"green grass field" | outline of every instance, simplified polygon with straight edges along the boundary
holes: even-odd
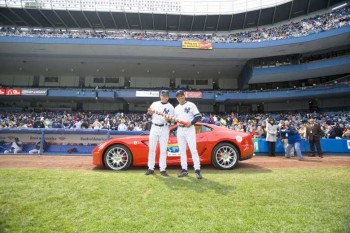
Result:
[[[220,171],[212,169],[203,170],[204,180],[196,180],[192,170],[188,178],[176,178],[177,170],[169,170],[170,177],[163,177],[159,174],[152,176],[144,176],[144,170],[136,169],[123,172],[70,170],[0,169],[0,232],[132,232],[318,232],[350,232],[350,168],[323,168],[319,169],[238,169],[230,171]]]

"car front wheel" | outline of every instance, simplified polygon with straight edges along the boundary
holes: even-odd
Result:
[[[214,166],[218,169],[225,170],[233,169],[238,163],[239,159],[239,153],[235,146],[229,143],[221,143],[216,146],[215,147],[212,152],[212,162]]]
[[[111,146],[105,151],[104,156],[104,163],[106,167],[107,168],[113,170],[126,170],[131,166],[132,160],[132,156],[130,150],[125,146],[116,144]]]

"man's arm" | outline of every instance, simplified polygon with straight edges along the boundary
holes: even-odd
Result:
[[[201,120],[201,116],[199,113],[198,116],[197,114],[191,122],[191,125],[193,125]]]
[[[149,107],[147,113],[148,117],[151,117],[153,114],[153,110],[150,108]]]
[[[18,147],[22,147],[22,142],[20,141],[16,141],[14,142]]]

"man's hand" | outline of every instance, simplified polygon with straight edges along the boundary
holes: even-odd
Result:
[[[174,118],[168,115],[165,115],[166,122],[167,121],[175,121],[172,119]]]
[[[147,114],[152,115],[153,114],[153,110],[150,108],[148,108]]]
[[[180,120],[176,120],[176,122],[182,125],[187,127],[191,126],[191,123],[186,121]]]
[[[191,122],[186,122],[188,123],[184,124],[187,128],[188,127],[192,126]]]

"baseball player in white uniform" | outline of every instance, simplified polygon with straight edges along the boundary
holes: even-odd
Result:
[[[4,151],[4,154],[15,153],[13,154],[21,153],[23,148],[23,142],[18,139],[20,138],[16,137],[15,136],[13,143],[12,141],[11,148],[9,149]]]
[[[166,164],[167,148],[169,136],[169,123],[170,119],[174,116],[174,109],[173,105],[168,102],[169,98],[169,92],[166,90],[162,90],[160,93],[160,101],[153,102],[148,110],[148,114],[152,116],[152,124],[149,137],[149,144],[148,165],[148,169],[144,175],[149,175],[154,173],[155,165],[155,157],[156,147],[159,140],[160,146],[160,157],[159,161],[160,173],[164,176],[168,176],[166,169]],[[156,112],[161,113],[168,116],[169,118],[167,118],[159,114],[155,113]]]
[[[197,122],[201,120],[201,115],[196,105],[190,101],[186,101],[185,95],[184,91],[180,90],[176,92],[176,97],[179,103],[175,108],[175,115],[174,113],[175,118],[181,121],[188,122],[187,124],[178,124],[177,135],[179,150],[181,158],[181,164],[182,170],[178,176],[179,177],[184,177],[188,175],[188,171],[186,149],[187,143],[191,152],[192,158],[194,165],[195,172],[198,179],[202,179],[200,168],[200,164],[199,157],[196,145],[196,133],[194,125]]]

